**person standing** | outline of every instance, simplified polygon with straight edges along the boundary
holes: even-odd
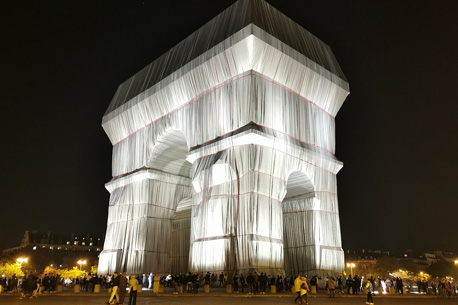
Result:
[[[245,279],[245,278],[242,273],[240,276],[240,282],[241,292],[244,293]]]
[[[224,275],[222,271],[219,276],[219,286],[222,287],[223,285],[224,279]]]
[[[153,291],[153,293],[157,295],[159,291],[160,283],[160,281],[161,279],[159,274],[156,274],[154,278]]]
[[[131,275],[131,278],[129,282],[130,289],[129,290],[129,305],[136,305],[137,292],[139,283],[135,275]]]
[[[347,288],[347,292],[349,295],[353,293],[349,292],[353,289],[353,280],[351,276],[352,275],[350,275],[347,280],[346,282]]]
[[[327,284],[329,291],[329,296],[330,298],[334,298],[335,296],[335,281],[333,276],[331,276],[328,280]]]
[[[123,272],[121,276],[119,278],[119,298],[120,296],[118,304],[122,305],[124,301],[126,293],[127,285],[127,276],[126,272]]]
[[[151,272],[150,275],[148,277],[148,289],[152,289],[153,287],[153,275]]]
[[[248,294],[250,295],[254,294],[253,286],[254,280],[254,278],[252,274],[250,272],[249,274],[246,278],[246,280],[248,287]]]
[[[343,289],[343,285],[342,276],[338,276],[340,277],[337,277],[337,284],[339,289],[339,293],[342,294],[344,293]]]
[[[111,282],[111,286],[112,290],[111,296],[107,304],[115,304],[114,299],[115,296],[116,298],[116,299],[119,303],[119,294],[118,290],[119,286],[119,277],[117,272],[114,272],[113,277]]]
[[[359,291],[361,281],[359,277],[357,276],[359,275],[355,275],[353,279],[353,288],[352,286],[353,291],[353,295],[358,295],[358,289]]]
[[[253,276],[254,280],[253,285],[253,294],[258,293],[259,293],[259,287],[258,276],[257,272],[254,272]]]
[[[260,293],[262,294],[265,294],[266,289],[267,285],[267,276],[263,273],[261,273],[260,277],[259,275],[260,291],[261,289]]]
[[[233,278],[232,280],[233,286],[233,292],[237,293],[239,292],[238,289],[239,284],[238,283],[238,274],[236,273]]]

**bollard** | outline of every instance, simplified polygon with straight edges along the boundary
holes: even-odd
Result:
[[[142,284],[139,284],[137,289],[137,293],[141,293],[142,291],[142,286],[143,288]]]
[[[407,292],[407,290],[405,286],[403,287],[402,288],[402,289],[404,296]]]
[[[315,285],[311,285],[311,292],[312,294],[316,294],[317,293],[316,288],[316,286]]]
[[[390,288],[390,294],[395,294],[395,289],[392,285]]]
[[[74,291],[75,293],[79,293],[81,289],[80,285],[79,284],[75,284],[74,287]]]
[[[277,292],[276,289],[276,285],[270,285],[270,291],[273,295],[274,294]]]
[[[165,289],[164,285],[162,284],[160,284],[158,292],[161,293],[163,293]]]
[[[2,293],[3,287],[4,286],[0,285],[0,295]]]
[[[206,284],[205,286],[204,284],[204,293],[207,293],[207,295],[210,291],[210,285]]]
[[[62,292],[63,288],[62,285],[57,285],[56,290],[56,292]]]
[[[291,291],[294,295],[296,292],[296,290],[294,284],[291,288]]]
[[[350,296],[351,295],[353,294],[353,290],[352,287],[350,287],[349,292]]]
[[[383,287],[382,286],[378,286],[377,290],[378,290],[379,295],[383,294]]]
[[[181,286],[178,286],[178,292],[179,294],[183,294],[183,285],[179,285]]]
[[[226,293],[227,293],[231,294],[232,292],[232,284],[227,284],[226,289]]]
[[[363,288],[363,291],[366,296],[368,292],[368,291],[365,285]]]
[[[100,293],[101,291],[101,285],[99,284],[95,284],[94,289],[94,293]]]

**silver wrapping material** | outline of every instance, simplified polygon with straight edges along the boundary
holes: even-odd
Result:
[[[349,92],[349,87],[329,47],[262,0],[240,0],[200,29],[120,86],[103,119],[102,125],[113,145],[113,179],[105,186],[111,192],[108,225],[104,250],[100,256],[99,273],[126,271],[132,273],[206,271],[236,273],[254,271],[281,274],[311,273],[328,274],[341,272],[345,266],[341,245],[336,176],[343,164],[335,158],[335,117]]]

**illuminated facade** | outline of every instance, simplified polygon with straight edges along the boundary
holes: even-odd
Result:
[[[120,85],[103,119],[102,126],[113,144],[113,179],[105,185],[110,193],[108,224],[104,248],[99,260],[99,272],[127,271],[128,273],[205,271],[236,273],[245,273],[252,270],[271,273],[336,273],[344,270],[344,256],[341,245],[336,176],[343,164],[335,158],[335,117],[349,92],[349,86],[329,47],[307,31],[262,0],[240,0],[124,83]]]

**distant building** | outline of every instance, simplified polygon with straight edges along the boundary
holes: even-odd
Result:
[[[20,256],[26,256],[30,258],[33,268],[39,271],[44,269],[47,265],[54,264],[59,267],[67,268],[77,265],[76,260],[85,258],[87,261],[87,268],[97,264],[99,254],[103,249],[104,237],[87,234],[85,235],[68,234],[70,235],[61,234],[57,234],[53,232],[41,232],[32,230],[30,231],[25,231],[21,244],[17,247],[3,250],[1,257],[8,259],[14,259]]]
[[[425,270],[432,264],[444,261],[451,263],[456,259],[454,254],[450,252],[438,251],[422,252],[411,250],[406,250],[399,252],[395,252],[375,250],[366,250],[364,249],[360,251],[345,250],[345,261],[353,263],[359,268],[357,270],[363,274],[369,269],[371,265],[376,265],[378,258],[389,256],[395,258],[399,261],[413,263],[420,270]]]

